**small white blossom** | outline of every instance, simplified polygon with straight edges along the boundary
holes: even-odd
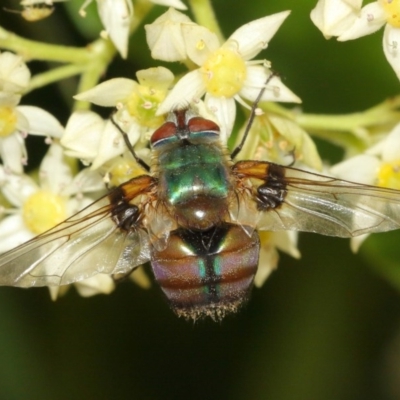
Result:
[[[35,236],[53,227],[92,202],[94,198],[87,196],[87,193],[98,193],[104,189],[104,184],[99,174],[87,169],[82,171],[74,177],[68,164],[65,159],[61,146],[54,142],[50,147],[40,166],[38,184],[27,175],[10,173],[1,168],[0,172],[1,188],[3,194],[12,207],[3,211],[5,216],[0,222],[0,253],[5,252],[31,239]],[[98,293],[109,293],[114,287],[113,280],[108,276],[97,276],[76,284],[78,292],[85,297]],[[50,291],[53,299],[66,290],[66,287],[52,287]]]
[[[24,62],[23,63],[22,57],[9,52],[4,52],[0,54],[0,92],[10,94],[16,94],[21,95],[27,88],[29,84],[30,78],[30,72],[28,68]]]
[[[347,180],[364,184],[397,189],[400,190],[400,123],[387,135],[387,137],[369,149],[363,154],[355,156],[333,166],[330,170],[331,174],[340,178]],[[357,251],[359,247],[370,234],[365,234],[351,239],[351,247],[353,251]]]
[[[0,221],[0,252],[4,252],[49,229],[92,202],[92,199],[82,194],[89,192],[97,192],[104,188],[101,177],[92,171],[84,170],[74,177],[65,159],[60,145],[53,143],[42,161],[39,172],[39,185],[26,174],[15,174],[1,168],[1,191],[13,208],[9,211],[10,215]]]
[[[75,96],[78,100],[90,101],[95,104],[108,107],[116,107],[118,111],[112,117],[123,131],[127,133],[130,143],[134,146],[142,140],[143,144],[147,143],[153,131],[164,122],[164,117],[156,116],[156,112],[161,101],[165,99],[168,89],[172,84],[174,77],[170,71],[162,66],[139,71],[137,73],[138,82],[125,78],[115,78],[100,84],[88,91]],[[96,156],[93,160],[92,168],[97,168],[111,159],[123,153],[127,148],[120,133],[109,120],[98,134],[100,138],[96,143]],[[61,142],[72,150],[73,146],[71,136],[75,135],[67,124],[68,132]],[[90,136],[90,140],[94,143],[93,137],[95,133],[93,129],[88,129],[85,136],[82,136],[83,141]],[[85,143],[77,145],[82,149]],[[93,145],[90,150],[94,149]]]
[[[105,35],[109,37],[123,58],[127,58],[130,29],[134,14],[134,8],[131,0],[96,0],[99,15],[105,30]],[[151,0],[153,3],[182,9],[186,9],[186,6],[179,0]],[[94,0],[86,0],[80,9],[80,13],[83,17],[86,15],[85,8]]]
[[[184,34],[184,27],[190,27],[194,29],[207,29],[201,27],[190,20],[190,18],[184,14],[176,11],[174,8],[171,8],[149,25],[145,25],[147,43],[151,51],[152,58],[170,62],[187,60],[188,56],[186,50]]]
[[[400,80],[400,57],[399,53],[400,33],[400,0],[380,0],[372,2],[362,7],[362,0],[320,0],[311,13],[311,18],[315,25],[321,30],[325,37],[337,36],[339,41],[343,41],[352,40],[375,32],[384,26],[383,46],[384,54]]]
[[[362,5],[362,0],[320,0],[311,12],[310,17],[313,22],[328,40],[333,36],[339,36],[349,28],[353,23],[356,10],[360,9]]]
[[[158,114],[163,114],[177,107],[198,101],[205,93],[205,100],[207,107],[215,113],[220,124],[223,141],[230,134],[235,119],[236,109],[235,100],[243,104],[243,98],[253,102],[265,85],[267,78],[271,74],[265,61],[249,61],[262,50],[267,48],[269,41],[289,14],[290,12],[286,11],[253,21],[236,30],[222,46],[216,35],[203,27],[186,23],[181,24],[180,29],[185,43],[181,50],[181,54],[186,54],[190,60],[200,67],[188,73],[176,84],[158,110]],[[267,85],[262,101],[279,101],[300,102],[300,99],[284,86],[278,77],[274,76]],[[146,30],[148,37],[152,35],[152,29],[160,30],[157,26],[149,25]],[[170,35],[170,31],[166,30],[163,34]],[[164,41],[160,37],[158,41]]]
[[[60,142],[64,146],[66,155],[80,159],[85,164],[91,164],[97,157],[103,131],[105,130],[106,122],[97,113],[90,111],[74,111],[71,115],[66,125],[65,130]]]
[[[32,134],[52,137],[57,138],[61,137],[63,131],[63,127],[52,115],[38,107],[28,106],[18,106],[21,99],[21,95],[27,88],[29,84],[30,74],[29,70],[23,61],[21,57],[8,52],[0,53],[0,156],[5,167],[16,173],[22,173],[23,167],[27,162],[27,154],[24,139],[28,133]]]
[[[29,134],[56,138],[60,138],[63,132],[63,128],[56,118],[46,111],[38,107],[30,106],[16,106],[14,94],[12,96],[0,98],[0,157],[2,158],[4,166],[14,172],[18,173],[22,173],[23,167],[27,162],[27,155],[24,138]]]

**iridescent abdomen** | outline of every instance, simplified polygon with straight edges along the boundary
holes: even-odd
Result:
[[[169,300],[173,309],[178,315],[193,319],[209,316],[215,319],[220,319],[227,313],[235,312],[248,298],[257,268],[259,253],[259,238],[255,232],[250,237],[241,226],[226,223],[205,231],[192,231],[181,228],[171,233],[167,248],[161,251],[153,251],[151,262],[155,277]]]

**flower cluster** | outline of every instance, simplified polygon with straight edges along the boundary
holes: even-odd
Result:
[[[353,40],[371,34],[375,32],[384,26],[383,45],[383,50],[386,57],[399,79],[400,79],[400,58],[398,53],[399,49],[400,31],[400,2],[397,0],[380,0],[374,1],[362,6],[362,0],[319,0],[316,6],[311,13],[311,19],[327,39],[334,36],[340,41]]]
[[[251,22],[238,29],[223,44],[217,35],[176,10],[187,8],[178,0],[154,0],[154,3],[173,7],[146,27],[147,40],[153,59],[169,62],[181,62],[189,67],[189,71],[178,79],[165,66],[154,67],[136,72],[137,80],[116,77],[75,95],[76,100],[114,108],[113,122],[88,109],[73,111],[64,129],[48,112],[35,107],[18,105],[23,94],[30,86],[30,72],[20,56],[7,52],[0,54],[1,107],[0,112],[0,155],[2,160],[0,185],[4,197],[3,218],[0,222],[1,252],[6,251],[49,229],[92,202],[104,191],[104,182],[114,187],[144,172],[132,158],[115,123],[124,131],[139,157],[150,165],[149,137],[163,123],[166,112],[183,105],[192,104],[221,126],[222,139],[225,143],[231,134],[236,114],[236,102],[248,110],[271,74],[271,63],[266,60],[252,60],[269,42],[290,12],[283,12]],[[109,37],[123,58],[127,57],[128,43],[135,9],[129,0],[105,1],[97,0],[98,11],[105,30],[101,37]],[[277,247],[299,258],[296,246],[297,236],[272,233],[264,236],[261,254],[263,264],[256,282],[259,286],[278,264]],[[49,146],[35,179],[23,172],[28,160],[24,140],[28,134],[44,135]],[[108,276],[99,274],[75,285],[80,294],[86,296],[98,293],[108,293],[114,289],[114,281]],[[276,75],[268,83],[262,101],[300,102],[299,98],[286,87]],[[44,7],[37,2],[21,5],[30,10],[54,7],[53,2],[45,3]],[[148,280],[139,269],[131,277],[143,286],[148,286]],[[77,173],[76,167],[69,161],[69,157],[80,160],[86,168]],[[51,294],[54,299],[67,289],[51,287]],[[86,7],[91,1],[85,1],[80,12],[84,17]]]
[[[0,252],[4,252],[51,228],[93,202],[105,191],[106,186],[114,187],[144,173],[142,166],[134,160],[121,133],[125,133],[136,155],[148,166],[153,162],[149,142],[153,132],[162,125],[169,111],[189,106],[198,110],[201,115],[216,122],[221,127],[221,140],[226,147],[238,145],[246,131],[247,139],[237,158],[268,161],[283,165],[289,165],[315,172],[327,171],[343,179],[369,184],[400,189],[399,169],[400,119],[389,113],[384,122],[375,116],[374,122],[381,129],[370,129],[371,122],[348,126],[343,129],[362,144],[356,149],[346,139],[341,142],[347,159],[335,166],[323,162],[311,134],[319,131],[311,129],[306,115],[298,109],[291,110],[275,103],[301,103],[300,98],[289,89],[273,71],[271,62],[260,56],[291,12],[285,11],[251,21],[238,28],[226,40],[216,27],[194,21],[182,12],[187,6],[179,0],[152,0],[134,3],[130,0],[96,0],[97,9],[104,29],[97,40],[83,50],[65,49],[62,55],[54,51],[54,61],[64,62],[69,56],[71,63],[32,79],[23,56],[6,51],[0,54],[0,186],[2,195],[0,229]],[[327,38],[335,36],[341,41],[353,39],[374,32],[386,24],[384,38],[384,53],[400,78],[400,65],[397,50],[400,11],[397,0],[379,0],[362,7],[362,0],[319,0],[311,15],[312,20]],[[64,127],[51,114],[37,107],[20,104],[23,95],[31,89],[76,74],[81,74],[81,83],[75,97],[75,107]],[[115,54],[127,59],[130,36],[154,4],[171,7],[151,23],[144,26],[147,43],[154,65],[136,72],[136,78],[117,77],[99,82]],[[261,232],[260,266],[255,282],[259,287],[278,264],[278,249],[298,259],[297,232]],[[37,172],[27,174],[28,154],[24,143],[28,135],[43,135],[48,148]],[[75,285],[79,293],[85,296],[113,291],[114,281],[110,276],[99,274]],[[54,10],[56,0],[22,0],[21,5],[38,19],[47,16],[45,11]],[[245,116],[255,111],[256,116],[250,128],[246,123],[234,129],[238,108]],[[139,268],[131,277],[145,288],[149,285],[148,277]],[[90,110],[90,104],[114,109],[111,118],[109,109],[103,114]],[[337,117],[331,131],[337,133],[344,126]],[[366,236],[352,240],[352,248],[356,251]],[[86,8],[93,0],[85,0],[80,9],[81,16],[86,16]],[[50,294],[55,298],[67,290],[53,287]],[[333,133],[331,141],[337,144],[337,137]],[[257,100],[258,109],[251,108]],[[78,161],[84,166],[79,170]],[[56,49],[50,46],[48,52]]]

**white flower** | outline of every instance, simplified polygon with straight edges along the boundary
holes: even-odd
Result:
[[[351,158],[331,167],[330,171],[333,175],[343,179],[364,184],[397,189],[400,190],[400,123],[387,135],[387,137],[368,150],[363,154]],[[370,235],[366,234],[351,239],[351,247],[354,252],[357,251],[362,242]]]
[[[123,131],[127,133],[130,143],[139,148],[146,145],[153,131],[164,122],[164,117],[156,116],[156,112],[160,103],[165,98],[168,89],[172,84],[174,77],[170,71],[162,66],[139,71],[136,74],[139,82],[124,78],[115,78],[100,84],[88,91],[75,96],[78,100],[90,101],[95,104],[108,107],[116,107],[118,111],[112,117]],[[87,127],[94,123],[91,128],[86,130],[86,138],[93,143],[90,152],[97,145],[96,154],[91,168],[97,168],[111,159],[123,153],[126,148],[121,134],[109,120],[97,134],[101,136],[97,141],[93,138],[96,133],[93,128],[102,122],[94,122],[95,117],[91,116],[91,121],[87,120]],[[61,142],[72,150],[75,135],[73,131],[76,127],[74,118],[74,126],[72,130],[67,124],[67,133]],[[85,159],[90,158],[84,156],[84,143],[78,147],[83,153],[79,156]]]
[[[28,68],[24,62],[23,63],[22,57],[9,52],[4,52],[0,54],[0,92],[3,92],[13,94],[22,94],[27,88],[29,84],[30,78],[30,72]]]
[[[93,201],[93,199],[84,195],[84,193],[97,192],[105,188],[101,178],[95,171],[84,170],[74,177],[68,164],[65,159],[60,145],[53,143],[42,161],[39,172],[39,185],[26,174],[14,174],[2,168],[1,173],[1,191],[13,208],[6,213],[11,214],[0,221],[0,252],[4,252],[21,244],[39,234],[51,228]]]
[[[60,142],[65,148],[65,154],[71,157],[78,158],[85,164],[91,164],[97,157],[101,140],[104,132],[110,130],[117,134],[115,127],[110,123],[107,124],[99,115],[91,111],[74,111],[71,115],[66,125],[65,130]],[[112,158],[113,154],[104,157],[108,158]],[[114,145],[109,147],[113,149]],[[107,132],[105,136],[109,136]]]
[[[62,136],[63,128],[59,122],[49,113],[39,107],[29,106],[17,106],[20,97],[14,95],[4,96],[2,98],[0,92],[0,157],[2,158],[4,166],[14,172],[18,173],[22,173],[23,167],[27,162],[27,155],[24,138],[28,134],[57,138]]]
[[[386,58],[400,80],[400,54],[398,53],[400,40],[400,0],[378,0],[370,3],[362,7],[362,0],[320,0],[315,8],[311,11],[311,18],[315,24],[327,38],[333,36],[337,36],[339,41],[343,41],[352,40],[375,32],[385,25],[383,40],[383,48]]]
[[[297,165],[301,168],[308,167],[315,171],[322,171],[322,162],[316,145],[308,133],[289,117],[267,112],[256,117],[251,126],[246,140],[242,149],[238,155],[239,159],[247,159],[269,161],[283,165],[290,165],[295,162],[299,162],[303,165]],[[236,146],[239,144],[247,127],[248,122],[246,121],[241,128],[237,137]]]
[[[354,23],[354,16],[358,9],[360,9],[362,4],[362,0],[320,0],[310,14],[311,19],[316,26],[320,29],[324,36],[328,39],[333,36],[339,36],[349,28]]]
[[[134,9],[131,0],[96,0],[99,15],[105,29],[105,34],[110,37],[111,40],[123,58],[127,57],[130,28],[134,14]],[[186,9],[186,6],[179,0],[152,0],[153,3],[182,9]],[[86,0],[80,10],[80,15],[85,16],[85,8],[94,0]]]
[[[23,165],[27,163],[27,155],[25,147],[24,138],[28,133],[32,134],[60,138],[64,129],[61,125],[52,115],[38,107],[28,106],[18,106],[21,99],[21,95],[27,88],[29,84],[30,74],[29,70],[23,62],[21,57],[8,52],[0,53],[0,156],[5,167],[16,173],[22,173],[23,169]]]
[[[235,118],[236,109],[235,100],[244,103],[242,97],[253,102],[265,85],[267,78],[271,74],[265,61],[249,61],[262,50],[267,48],[269,41],[289,14],[289,11],[279,13],[253,21],[243,26],[234,32],[224,44],[220,45],[218,38],[215,34],[200,26],[186,23],[181,24],[180,28],[184,43],[181,54],[186,54],[190,60],[200,67],[188,73],[176,84],[160,107],[157,113],[162,114],[180,106],[195,102],[206,94],[205,100],[206,104],[216,115],[220,125],[223,139],[230,134]],[[285,85],[275,76],[270,80],[261,101],[280,101],[301,102]],[[149,38],[154,34],[159,34],[160,29],[157,24],[148,26],[146,30],[149,43],[158,43]],[[167,41],[171,31],[166,29],[162,34],[168,36],[163,39],[159,37],[158,41]]]
[[[170,62],[177,61],[185,61],[188,57],[185,46],[184,27],[191,27],[194,29],[206,29],[199,26],[190,20],[190,18],[184,14],[178,12],[173,8],[171,8],[149,25],[145,25],[147,43],[151,51],[152,58]]]
[[[65,159],[60,145],[53,143],[41,164],[39,172],[39,185],[27,175],[23,174],[15,175],[0,168],[1,189],[3,194],[13,208],[8,210],[3,209],[4,217],[0,222],[0,253],[5,252],[31,239],[35,236],[51,228],[91,203],[94,199],[84,193],[98,193],[104,189],[104,184],[99,174],[87,169],[82,171],[74,177],[68,164]],[[76,284],[77,291],[83,296],[88,296],[98,293],[109,293],[114,287],[114,283],[110,276],[99,275]],[[51,287],[50,291],[53,299],[64,292],[67,287]]]

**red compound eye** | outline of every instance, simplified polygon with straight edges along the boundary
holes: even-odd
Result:
[[[177,128],[174,122],[166,122],[159,128],[155,131],[151,137],[150,143],[153,145],[157,144],[160,141],[162,141],[176,135]]]
[[[194,117],[189,120],[188,125],[190,132],[210,131],[214,131],[219,132],[220,130],[219,126],[214,122],[210,120],[205,119],[201,117]]]

